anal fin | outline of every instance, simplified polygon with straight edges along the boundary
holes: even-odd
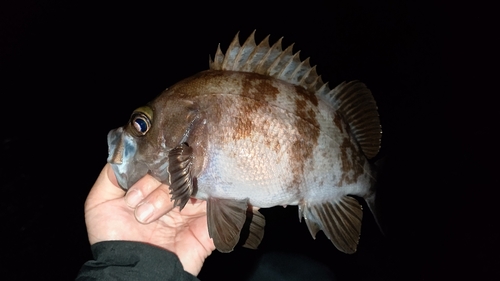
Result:
[[[304,217],[313,239],[319,230],[323,230],[325,234],[332,242],[338,250],[350,254],[356,252],[361,229],[362,215],[362,207],[356,199],[348,196],[344,196],[338,202],[325,202],[317,203],[305,202],[299,206],[300,217]]]
[[[212,238],[216,247],[219,251],[224,253],[231,252],[239,241],[241,229],[243,228],[247,217],[248,199],[242,200],[210,198],[207,201],[208,230],[211,238]]]

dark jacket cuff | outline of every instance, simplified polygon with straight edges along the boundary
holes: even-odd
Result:
[[[76,279],[77,281],[86,280],[185,280],[198,280],[196,277],[185,271],[177,256],[173,253],[161,248],[145,243],[126,241],[107,241],[97,243],[91,246],[92,252],[95,260],[86,262],[82,267]]]

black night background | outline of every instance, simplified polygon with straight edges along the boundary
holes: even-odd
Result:
[[[261,211],[266,217],[266,234],[258,251],[237,248],[230,254],[212,253],[199,276],[200,280],[247,280],[263,256],[268,259],[260,264],[308,272],[308,267],[297,268],[294,259],[309,259],[330,269],[338,280],[487,280],[499,274],[500,262],[497,224],[499,183],[494,166],[499,152],[494,149],[493,108],[486,91],[478,89],[483,80],[474,80],[474,69],[466,66],[468,52],[463,48],[477,37],[465,35],[457,43],[455,35],[454,11],[445,5],[406,1],[306,1],[297,6],[290,2],[281,6],[270,1],[234,2],[167,2],[156,4],[95,1],[21,1],[3,1],[0,5],[0,101],[2,117],[0,135],[0,219],[1,225],[0,280],[70,280],[75,278],[82,264],[92,258],[86,232],[83,209],[85,199],[107,158],[106,136],[109,130],[124,125],[133,109],[146,103],[167,87],[208,67],[208,55],[214,55],[218,43],[224,51],[239,30],[242,42],[255,28],[257,42],[271,33],[271,44],[283,36],[283,47],[295,42],[294,51],[301,50],[301,59],[311,57],[311,63],[318,66],[318,72],[332,87],[343,81],[361,80],[372,90],[379,109],[383,132],[378,189],[385,236],[380,233],[366,204],[358,253],[349,255],[338,252],[321,231],[313,241],[304,222],[299,224],[297,206],[277,207]],[[473,80],[479,87],[464,94],[466,79]],[[468,14],[458,26],[467,27],[472,15]]]

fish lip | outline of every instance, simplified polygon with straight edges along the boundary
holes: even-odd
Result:
[[[137,150],[138,146],[136,138],[125,131],[123,127],[118,128],[110,131],[107,136],[108,148],[108,155],[107,162],[111,164],[114,173],[118,183],[122,189],[127,190],[141,178],[147,174],[151,175],[164,184],[169,184],[170,180],[170,176],[168,170],[168,158],[165,152],[160,152],[153,158],[149,158],[148,160],[150,164],[145,163],[143,159],[138,159]]]
[[[110,163],[118,183],[118,184],[122,189],[127,190],[141,178],[149,172],[148,167],[143,163],[138,162],[136,158],[137,146],[135,138],[124,131],[123,127],[122,127],[109,131],[107,139],[108,141],[108,154],[107,162]]]
[[[118,184],[122,189],[126,190],[130,187],[126,174],[126,173],[121,172],[127,168],[123,164],[123,149],[124,151],[123,141],[124,131],[122,126],[118,128],[110,131],[107,136],[108,148],[108,155],[107,162],[110,163]]]
[[[120,169],[119,164],[116,164],[110,163],[116,178],[118,184],[123,190],[127,190],[134,184],[129,183],[127,176],[124,174],[120,173]]]
[[[122,189],[126,191],[129,189],[143,177],[150,172],[145,165],[140,163],[136,163],[134,169],[134,165],[131,165],[132,171],[127,170],[128,167],[122,164],[111,164],[114,173],[118,184]]]
[[[123,135],[123,129],[124,128],[120,127],[118,128],[110,131],[107,136],[108,150],[108,155],[107,162],[111,164],[120,164],[122,163],[122,159],[117,159],[117,155],[120,151],[119,152],[119,148],[121,145],[121,139]]]

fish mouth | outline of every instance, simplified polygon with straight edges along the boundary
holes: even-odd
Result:
[[[124,132],[123,128],[121,127],[108,132],[108,157],[107,162],[111,164],[113,170],[119,185],[122,189],[127,190],[141,178],[149,172],[148,167],[143,163],[136,161],[137,145],[136,140],[131,136]]]

